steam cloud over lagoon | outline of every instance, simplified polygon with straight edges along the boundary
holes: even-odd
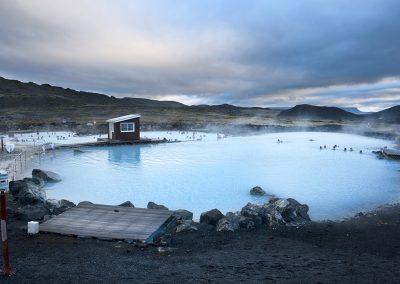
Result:
[[[98,91],[119,96],[131,96],[177,100],[187,103],[230,103],[239,105],[286,106],[301,103],[360,107],[366,110],[374,110],[400,104],[400,2],[395,0],[351,1],[209,1],[20,1],[4,0],[0,2],[0,76],[42,83],[48,83],[84,90]]]

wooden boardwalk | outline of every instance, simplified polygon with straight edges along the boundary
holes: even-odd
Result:
[[[389,149],[385,148],[381,150],[382,153],[385,157],[395,159],[400,159],[400,150],[396,149]]]
[[[151,242],[154,235],[164,224],[171,217],[172,212],[168,210],[148,209],[92,204],[80,204],[45,222],[40,225],[40,231],[70,235],[74,235],[82,237],[93,237],[102,239],[137,240]]]
[[[87,142],[72,144],[60,144],[55,146],[55,149],[70,148],[88,147],[105,146],[109,146],[128,145],[132,145],[151,144],[172,143],[183,142],[181,141],[172,141],[160,139],[149,139],[141,138],[140,140],[134,141],[110,141],[106,140],[91,142]]]

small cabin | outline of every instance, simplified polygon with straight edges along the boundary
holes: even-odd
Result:
[[[127,142],[132,141],[136,141],[140,140],[140,114],[131,114],[129,115],[123,116],[110,119],[106,121],[108,124],[108,137],[109,141],[125,141]]]

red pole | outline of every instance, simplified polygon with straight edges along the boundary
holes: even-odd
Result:
[[[9,252],[7,236],[6,219],[6,196],[4,191],[2,189],[1,194],[1,232],[2,244],[3,264],[3,274],[7,276],[11,276],[11,272],[9,260]]]

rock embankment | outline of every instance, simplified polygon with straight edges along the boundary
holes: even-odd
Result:
[[[221,211],[216,208],[202,213],[199,222],[193,221],[193,213],[184,209],[174,210],[169,223],[165,225],[165,229],[161,239],[168,239],[171,234],[201,230],[229,231],[233,232],[239,230],[252,230],[256,228],[274,228],[278,226],[299,226],[311,220],[308,214],[309,209],[306,204],[302,204],[292,198],[285,199],[272,197],[269,201],[261,205],[250,203],[246,204],[239,212],[229,212],[224,215]],[[42,187],[48,182],[56,182],[62,179],[56,174],[51,172],[35,169],[32,173],[32,177],[10,182],[10,192],[15,202],[15,206],[8,209],[13,211],[20,219],[27,220],[45,220],[61,213],[76,205],[68,200],[61,200],[47,199],[45,190]],[[164,210],[169,210],[166,206],[149,201],[147,209]],[[262,196],[266,194],[260,187],[254,187],[250,193]],[[118,206],[134,207],[131,201],[125,201]],[[91,202],[81,202],[81,204]]]
[[[21,180],[13,181],[9,182],[9,190],[14,202],[8,209],[20,219],[29,221],[36,220],[41,220],[51,218],[52,215],[57,215],[74,206],[74,203],[63,199],[59,200],[51,199],[47,199],[45,191],[43,187],[47,182],[58,182],[62,180],[59,175],[52,172],[35,169],[32,172],[32,177],[25,178]]]
[[[271,198],[269,201],[262,205],[260,205],[249,203],[243,207],[241,211],[235,212],[229,212],[224,215],[217,209],[213,209],[202,213],[200,217],[200,222],[198,223],[192,220],[193,215],[189,215],[186,219],[178,216],[174,224],[173,231],[177,233],[197,230],[203,226],[207,226],[208,229],[212,228],[217,231],[229,231],[233,232],[237,230],[251,230],[262,227],[269,228],[274,228],[278,226],[299,226],[311,220],[308,214],[308,206],[299,202],[292,198],[285,199],[281,198]]]
[[[270,198],[269,201],[262,205],[248,203],[239,212],[229,212],[224,215],[219,209],[213,209],[202,213],[199,222],[193,221],[193,213],[189,211],[182,209],[174,211],[172,217],[165,230],[162,237],[170,236],[170,234],[203,230],[229,231],[233,232],[239,230],[252,230],[258,228],[274,229],[279,226],[297,226],[302,225],[311,220],[308,214],[309,207],[305,204],[302,204],[292,198],[285,199],[281,198]],[[157,205],[152,209],[163,209],[167,207],[162,205]]]
[[[241,211],[236,213],[228,212],[225,217],[219,220],[216,226],[216,231],[234,231],[240,228],[250,230],[257,227],[264,226],[268,228],[285,225],[299,225],[310,220],[308,213],[308,206],[300,203],[294,199],[290,198],[286,199],[277,198],[273,198],[263,205],[258,205],[250,203],[243,207]]]

